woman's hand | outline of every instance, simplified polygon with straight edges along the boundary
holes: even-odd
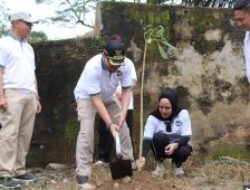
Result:
[[[136,164],[138,171],[141,171],[142,168],[145,164],[145,157],[141,157],[136,160]]]
[[[168,145],[165,147],[165,153],[168,155],[172,155],[174,151],[178,148],[178,143],[172,143]]]

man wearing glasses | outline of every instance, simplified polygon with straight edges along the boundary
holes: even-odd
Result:
[[[131,89],[130,88],[133,81],[132,72],[131,72],[134,67],[133,63],[129,59],[125,57],[125,45],[121,40],[117,40],[117,35],[113,35],[109,41],[108,41],[103,53],[97,55],[93,57],[87,62],[74,91],[75,98],[77,102],[78,119],[80,122],[80,129],[78,134],[76,150],[76,159],[77,167],[76,169],[78,186],[82,189],[96,189],[95,185],[89,183],[89,177],[91,174],[91,169],[93,161],[94,145],[94,124],[96,113],[98,113],[105,123],[112,136],[115,137],[115,133],[118,132],[121,140],[122,152],[122,159],[134,161],[132,144],[127,125],[125,121],[128,107]],[[120,83],[122,87],[121,103],[115,95],[116,89]]]
[[[26,38],[30,35],[33,22],[30,14],[23,12],[16,12],[11,15],[12,35],[0,38],[0,122],[1,126],[0,133],[0,187],[10,189],[18,188],[20,183],[34,181],[34,176],[26,171],[25,163],[30,144],[35,119],[35,115],[41,111],[41,105],[39,101],[35,71],[35,58],[33,48],[27,43]]]

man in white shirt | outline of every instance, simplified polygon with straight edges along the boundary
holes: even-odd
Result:
[[[16,12],[11,15],[12,35],[0,39],[0,121],[1,125],[0,134],[0,187],[10,189],[19,187],[21,181],[28,182],[33,181],[34,177],[31,173],[27,173],[25,166],[27,153],[28,153],[34,125],[35,115],[41,111],[41,107],[38,96],[36,76],[35,73],[35,58],[33,48],[27,43],[26,38],[30,35],[33,23],[30,14],[23,12]]]
[[[234,19],[236,23],[237,26],[241,29],[247,31],[245,32],[244,47],[244,52],[246,68],[246,73],[249,84],[250,82],[250,38],[249,34],[250,28],[250,0],[237,0],[234,5],[233,12],[234,10]],[[250,189],[250,184],[246,184],[243,188],[245,190]],[[249,90],[248,99],[250,102],[250,92]]]
[[[108,130],[107,131],[106,124],[102,121],[104,120],[100,119],[98,125],[98,130],[99,136],[98,147],[97,160],[94,165],[102,165],[106,167],[109,164],[110,160],[110,152],[111,152],[114,140],[112,136]],[[132,145],[133,145],[133,141],[134,121],[134,99],[132,90],[136,84],[137,80],[136,72],[134,67],[133,67],[132,71],[131,69],[133,82],[132,83],[130,96],[127,114],[126,117],[126,122],[129,129],[130,135],[132,141]],[[120,83],[118,87],[117,87],[115,95],[117,96],[119,100],[121,100],[122,88]],[[132,61],[128,59],[129,61],[126,63],[134,65]]]
[[[87,62],[74,91],[75,98],[77,102],[78,119],[80,122],[80,129],[78,134],[76,150],[76,159],[77,167],[76,169],[78,186],[82,189],[96,189],[95,185],[89,183],[89,177],[91,174],[91,169],[93,161],[94,145],[94,125],[95,117],[97,112],[106,124],[107,128],[111,133],[114,138],[117,131],[120,137],[122,150],[122,159],[134,161],[133,150],[128,128],[125,121],[129,102],[130,90],[132,83],[132,76],[131,71],[135,65],[127,63],[129,61],[125,56],[125,47],[124,43],[111,37],[106,46],[104,52],[93,57]],[[121,84],[122,88],[121,103],[115,95],[114,97],[116,89],[119,84]]]

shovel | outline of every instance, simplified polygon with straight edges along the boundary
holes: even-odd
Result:
[[[118,132],[116,132],[115,135],[115,139],[116,157],[116,162],[114,162],[110,163],[111,175],[113,180],[119,179],[128,176],[132,176],[132,169],[131,160],[122,160],[121,146],[120,141],[120,140]]]

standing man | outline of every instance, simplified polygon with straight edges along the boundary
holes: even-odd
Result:
[[[122,150],[122,159],[134,161],[132,144],[127,125],[125,121],[129,102],[130,92],[131,92],[130,88],[132,84],[132,75],[131,71],[135,65],[127,63],[130,61],[125,56],[125,46],[122,41],[113,39],[111,38],[106,45],[104,52],[93,57],[87,62],[74,91],[74,93],[77,103],[78,120],[80,121],[80,129],[78,134],[76,150],[76,159],[77,167],[76,169],[78,186],[82,189],[96,189],[95,185],[89,183],[89,177],[91,174],[91,169],[93,161],[94,145],[94,125],[96,113],[98,113],[105,123],[112,136],[115,137],[115,133],[118,132],[120,137]],[[114,94],[119,83],[122,87],[121,103]]]
[[[11,15],[12,35],[0,39],[0,121],[1,125],[0,134],[0,187],[10,189],[19,187],[21,182],[29,182],[35,179],[32,174],[26,172],[26,158],[29,148],[32,135],[35,118],[35,115],[41,111],[41,105],[39,101],[35,71],[35,58],[33,48],[27,43],[26,39],[31,32],[33,22],[31,19],[31,15],[25,12],[16,12]]]
[[[234,10],[234,18],[237,26],[241,29],[247,31],[245,32],[244,47],[244,52],[246,68],[246,73],[249,84],[250,84],[250,32],[249,34],[250,28],[250,0],[237,0],[234,5],[233,12]],[[246,185],[243,186],[244,190],[250,189],[250,184]],[[249,92],[248,98],[250,102],[250,90]]]

